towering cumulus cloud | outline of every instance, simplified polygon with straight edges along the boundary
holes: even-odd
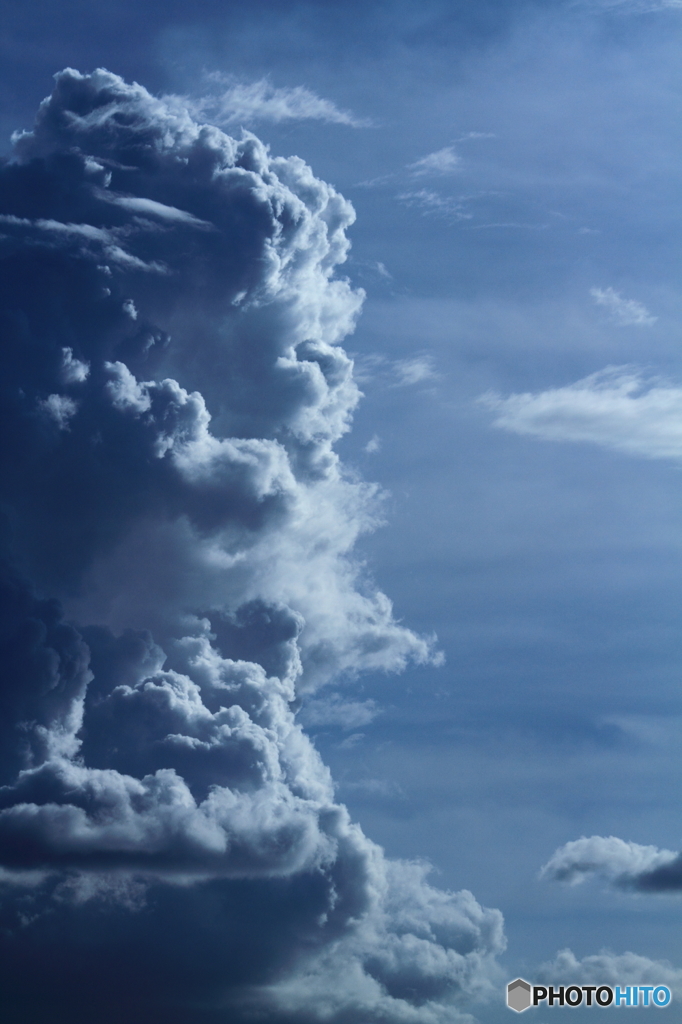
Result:
[[[1,354],[0,813],[0,987],[6,1019],[55,1024],[203,1024],[231,1021],[440,1024],[461,1018],[458,1006],[487,991],[503,941],[501,917],[468,894],[433,889],[421,865],[387,860],[334,799],[332,779],[293,713],[307,693],[365,669],[394,670],[433,657],[431,644],[393,621],[390,601],[364,578],[350,556],[355,538],[376,523],[376,491],[344,473],[332,446],[347,428],[358,396],[350,361],[338,343],[353,327],[363,297],[333,273],[345,257],[352,207],[298,158],[273,158],[252,134],[236,141],[214,127],[196,124],[176,100],[163,101],[103,70],[86,77],[67,69],[0,171]]]

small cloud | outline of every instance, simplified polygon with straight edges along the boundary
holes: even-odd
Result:
[[[658,319],[648,311],[644,305],[634,300],[624,299],[614,288],[609,287],[605,289],[593,288],[589,291],[596,304],[605,307],[614,321],[623,326],[635,325],[650,326]]]
[[[466,210],[461,199],[450,196],[444,196],[427,188],[418,190],[400,193],[396,198],[407,206],[419,208],[426,214],[433,214],[440,215],[447,219],[452,219],[458,221],[472,219],[472,214]]]
[[[370,440],[364,447],[364,451],[368,454],[374,454],[380,451],[381,447],[381,441],[378,435],[375,434]]]
[[[470,131],[461,136],[457,141],[458,143],[474,139],[489,139],[497,137],[495,133],[490,132]]]
[[[138,312],[132,299],[128,299],[123,302],[122,308],[124,312],[133,320],[137,320],[138,316]]]
[[[375,700],[357,701],[346,701],[336,695],[306,700],[299,713],[299,719],[305,727],[337,727],[347,730],[355,730],[368,724],[380,713]]]
[[[186,101],[192,113],[199,116],[208,117],[220,124],[247,123],[258,121],[266,121],[277,123],[294,120],[313,120],[356,127],[368,127],[372,123],[368,120],[355,117],[351,112],[339,109],[332,101],[323,98],[303,86],[276,88],[266,78],[250,83],[237,82],[218,73],[208,76],[211,81],[224,88],[219,92],[196,100]]]
[[[630,454],[648,458],[682,459],[682,387],[660,379],[647,380],[637,368],[621,366],[607,368],[565,387],[549,389],[544,392],[513,394],[506,398],[490,393],[481,397],[480,402],[497,413],[494,425],[508,431],[554,441],[587,442]]]
[[[398,387],[408,386],[438,379],[440,375],[434,370],[433,359],[430,355],[421,355],[409,359],[397,360],[393,365],[394,373],[397,379],[393,386]]]
[[[549,223],[535,223],[513,222],[494,222],[481,224],[472,225],[470,230],[497,229],[501,228],[506,229],[545,230],[549,227]]]
[[[380,283],[382,287],[386,287],[386,285],[393,281],[393,276],[384,263],[380,261],[359,259],[351,256],[349,260],[353,274],[364,282],[376,285]]]
[[[664,10],[682,10],[682,0],[573,0],[571,6],[587,10],[594,13],[611,12],[626,14],[634,14],[651,13]]]
[[[595,835],[567,843],[556,851],[541,871],[541,877],[554,881],[575,885],[585,881],[590,876],[598,876],[615,888],[637,891],[662,891],[666,889],[682,889],[682,871],[680,867],[680,855],[673,852],[622,840],[614,836],[603,837]],[[664,885],[665,878],[673,884]]]
[[[346,737],[342,742],[338,744],[338,749],[352,749],[364,739],[364,733],[356,732]]]
[[[123,196],[103,191],[98,194],[98,198],[129,211],[145,216],[157,217],[165,221],[182,223],[203,229],[212,228],[211,224],[194,216],[186,211],[177,208],[145,197]]]
[[[447,174],[451,173],[457,169],[461,163],[461,157],[455,153],[453,146],[450,146],[429,154],[413,163],[408,165],[408,169],[416,176],[439,174]]]
[[[359,188],[373,188],[387,183],[395,179],[397,175],[394,172],[389,173],[355,183],[352,187]]]
[[[90,363],[74,358],[72,347],[64,347],[62,350],[62,364],[60,373],[63,384],[81,383],[86,380],[89,375],[90,369]]]
[[[60,430],[69,430],[69,420],[74,416],[77,411],[77,403],[67,396],[56,394],[51,394],[44,400],[39,403],[39,407],[51,418]]]
[[[433,358],[429,353],[419,353],[405,359],[389,360],[386,356],[377,353],[355,357],[355,379],[361,384],[373,383],[388,388],[406,387],[440,379],[440,374],[435,370]]]

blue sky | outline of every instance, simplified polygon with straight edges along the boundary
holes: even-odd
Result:
[[[197,532],[190,545],[157,521],[155,504],[116,548],[108,538],[81,559],[46,522],[75,514],[88,536],[113,536],[99,482],[54,505],[26,481],[10,485],[4,505],[31,525],[4,558],[22,568],[38,598],[57,597],[103,667],[110,649],[96,630],[150,629],[166,652],[187,636],[189,607],[239,623],[239,601],[271,600],[280,643],[291,643],[300,615],[304,672],[299,717],[334,779],[336,798],[392,862],[429,860],[438,890],[470,890],[481,905],[503,913],[508,948],[480,945],[498,964],[458,1002],[428,989],[412,1003],[396,982],[382,981],[393,1002],[374,1008],[341,992],[333,1024],[456,1022],[467,1012],[483,1024],[507,1020],[503,987],[510,977],[560,977],[559,950],[572,949],[578,979],[662,980],[682,996],[679,908],[680,872],[665,885],[648,876],[680,849],[680,490],[682,379],[680,360],[680,4],[677,0],[576,0],[572,2],[281,3],[105,4],[70,2],[6,7],[0,80],[4,153],[12,131],[29,128],[57,70],[104,67],[236,138],[251,131],[278,157],[298,156],[353,205],[357,219],[343,213],[351,249],[336,273],[356,290],[323,294],[316,323],[336,323],[363,399],[328,374],[329,395],[310,370],[305,402],[284,370],[262,367],[307,325],[321,283],[292,277],[287,303],[253,317],[232,365],[214,340],[228,336],[220,289],[252,255],[262,226],[255,213],[241,213],[234,256],[202,248],[210,282],[202,292],[183,244],[170,240],[168,262],[184,276],[178,308],[160,286],[132,284],[135,314],[190,342],[148,371],[118,353],[140,382],[170,377],[205,396],[217,437],[245,438],[253,460],[291,430],[287,467],[267,469],[277,484],[257,563],[241,533],[262,529],[250,500],[239,492],[234,545],[250,574],[220,584],[209,544],[214,491],[181,491],[165,479],[150,486],[183,509]],[[315,990],[275,957],[258,984],[282,984],[264,1012],[273,1024],[314,1020]],[[170,391],[140,391],[118,370],[106,386],[116,409],[160,408]],[[308,551],[277,494],[299,503],[320,545]],[[342,461],[344,489],[315,490],[333,443]],[[55,395],[37,399],[67,437],[75,410]],[[104,471],[136,488],[145,473],[133,455],[123,469],[114,455]],[[381,656],[355,640],[351,624],[371,615]],[[170,179],[159,197],[171,221],[185,194]],[[187,188],[190,216],[213,222],[213,193],[195,201]],[[378,588],[393,602],[394,621],[367,610]],[[157,235],[134,250],[138,259],[166,259]],[[317,560],[327,532],[346,569]],[[628,848],[597,842],[588,851],[566,845],[590,836],[618,837]],[[267,668],[265,646],[231,653]],[[220,1019],[185,1009],[170,1019],[196,1024]],[[267,927],[293,930],[288,902]],[[320,247],[318,213],[311,213],[310,253]],[[141,452],[143,441],[118,432],[116,443]],[[136,760],[96,765],[140,774]],[[74,222],[55,207],[29,216]],[[88,365],[113,358],[103,339]],[[361,480],[378,484],[376,496],[359,498]],[[167,664],[195,678],[179,653]],[[77,463],[67,461],[59,487],[65,489]],[[171,555],[180,567],[154,582]],[[432,633],[445,661],[425,650]],[[65,1016],[73,994],[58,988]],[[353,421],[344,434],[336,410]],[[204,921],[198,895],[193,919]]]

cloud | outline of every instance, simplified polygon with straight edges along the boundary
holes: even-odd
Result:
[[[481,397],[480,402],[496,413],[495,426],[519,434],[555,441],[586,442],[645,458],[679,460],[682,456],[682,388],[660,378],[646,379],[639,368],[627,366],[608,367],[570,385],[537,393],[513,394],[505,398],[491,392]]]
[[[324,697],[308,699],[304,704],[299,717],[303,724],[308,727],[322,727],[335,726],[347,730],[356,729],[368,724],[381,713],[374,700],[356,701],[343,700],[336,693],[328,697]]]
[[[414,357],[395,361],[393,368],[397,378],[395,386],[407,386],[438,379],[439,375],[434,368],[433,358],[429,355],[420,355]]]
[[[437,215],[456,221],[471,219],[472,214],[467,211],[463,201],[451,196],[444,196],[429,189],[421,189],[402,192],[395,197],[406,206],[420,209],[424,214]]]
[[[650,893],[682,890],[682,856],[671,851],[624,841],[616,837],[591,836],[567,843],[556,851],[542,869],[542,876],[550,880],[574,884],[581,883],[591,876],[599,878],[615,888],[628,891]]]
[[[139,1018],[196,1024],[264,1018],[275,1024],[309,1021],[441,1022],[467,1018],[456,1008],[489,992],[504,942],[501,913],[480,906],[472,895],[431,887],[425,865],[388,860],[336,800],[331,776],[294,711],[354,728],[378,711],[371,702],[347,700],[339,687],[362,671],[397,671],[410,662],[438,662],[432,641],[395,622],[390,602],[352,556],[355,540],[380,521],[380,493],[346,473],[333,446],[348,429],[360,394],[342,340],[352,331],[364,297],[337,273],[347,255],[351,205],[297,157],[276,158],[250,133],[237,140],[197,120],[176,100],[162,100],[102,69],[88,76],[66,69],[0,169],[0,313],[4,343],[0,359],[0,494],[4,517],[0,540],[0,981],[7,1013],[42,1024],[81,1024]],[[410,360],[396,370],[405,383],[424,375]]]
[[[682,0],[572,0],[571,6],[587,9],[597,13],[602,11],[629,14],[650,13],[665,10],[682,10]]]
[[[456,170],[461,163],[461,158],[455,151],[453,146],[449,146],[431,153],[408,165],[408,169],[416,176],[449,174]],[[473,135],[469,137],[480,137]]]
[[[535,973],[535,980],[541,984],[568,985],[572,984],[585,985],[593,984],[620,985],[667,985],[676,997],[682,996],[682,969],[675,967],[667,961],[656,961],[631,952],[616,954],[608,950],[578,959],[570,949],[560,950],[553,961],[542,964]]]
[[[216,124],[229,125],[237,123],[248,124],[261,121],[277,123],[293,120],[313,120],[356,127],[368,127],[372,122],[355,117],[352,113],[340,109],[332,102],[319,96],[303,86],[276,88],[266,78],[250,83],[237,82],[218,73],[208,76],[219,90],[198,100],[183,100],[197,117],[209,117]]]
[[[483,912],[469,891],[453,893],[435,889],[427,881],[428,867],[421,863],[392,861],[386,879],[386,918],[367,921],[366,925],[272,990],[279,1004],[293,1020],[342,1022],[361,1019],[369,1024],[446,1024],[450,1022],[474,1022],[468,1014],[460,1014],[451,995],[464,992],[482,1001],[492,997],[501,978],[490,962],[491,952],[504,950],[500,918],[488,911]],[[407,998],[409,993],[418,994],[417,1006]],[[443,1002],[443,996],[449,992],[450,1000]]]
[[[433,357],[428,353],[417,353],[402,359],[392,360],[379,353],[360,356],[356,359],[355,378],[361,384],[366,385],[372,383],[388,388],[397,388],[408,387],[439,379],[440,375],[435,368]],[[380,441],[377,437],[376,446],[372,443],[375,439],[371,440],[365,450],[370,453],[380,450]]]
[[[625,299],[611,287],[605,289],[593,288],[589,291],[597,305],[603,306],[608,310],[611,317],[615,322],[622,326],[636,325],[649,326],[656,322],[657,317],[653,315],[640,303],[634,300]]]

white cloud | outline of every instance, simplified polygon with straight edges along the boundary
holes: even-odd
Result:
[[[90,364],[79,360],[73,357],[73,351],[71,347],[64,347],[62,350],[62,356],[61,379],[64,384],[80,383],[86,380],[90,371]]]
[[[419,208],[426,214],[434,214],[442,216],[447,219],[459,220],[468,220],[472,218],[472,214],[467,211],[462,200],[451,196],[444,196],[429,189],[420,189],[415,191],[408,191],[398,194],[396,198],[407,206]]]
[[[407,386],[438,379],[439,375],[435,370],[433,363],[433,358],[429,355],[420,355],[412,358],[397,360],[394,364],[394,372],[397,379],[394,386]]]
[[[305,727],[318,727],[333,726],[348,730],[357,729],[370,723],[380,712],[374,700],[356,701],[344,700],[336,694],[306,700],[299,714],[299,719]]]
[[[445,174],[451,173],[457,169],[461,163],[461,158],[455,151],[453,146],[450,146],[429,154],[409,165],[408,168],[414,175]]]
[[[276,123],[293,120],[314,120],[357,127],[367,127],[372,123],[368,120],[355,117],[351,112],[339,109],[333,102],[323,98],[303,86],[276,88],[266,78],[250,83],[237,82],[219,74],[209,76],[216,85],[225,87],[220,91],[194,101],[185,101],[195,115],[209,118],[221,124],[246,123],[257,121],[268,121]]]
[[[39,406],[56,424],[60,430],[65,430],[69,429],[69,423],[77,411],[77,403],[67,396],[56,394],[51,394],[44,400],[39,402]]]
[[[155,201],[145,197],[124,196],[113,193],[102,192],[101,198],[134,213],[143,215],[159,217],[163,220],[180,222],[200,228],[212,228],[209,223],[173,206]]]
[[[355,379],[360,383],[366,384],[371,382],[389,388],[407,387],[439,379],[440,375],[435,369],[433,358],[429,353],[418,353],[413,356],[392,361],[380,354],[373,354],[357,358],[355,362]],[[371,453],[379,450],[380,443],[378,438],[373,438],[364,450]]]
[[[507,399],[491,392],[481,397],[480,402],[496,412],[495,426],[518,434],[534,436],[553,441],[587,442],[630,454],[653,459],[664,458],[678,460],[682,458],[682,387],[661,379],[646,379],[638,368],[627,366],[607,368],[569,385],[536,393],[511,394]]]
[[[572,7],[585,8],[596,13],[604,11],[612,11],[616,13],[633,14],[648,13],[665,10],[682,10],[682,0],[573,0]]]
[[[511,221],[507,222],[497,222],[478,224],[470,226],[472,230],[477,230],[506,228],[533,230],[545,230],[549,227],[549,223],[529,223]]]
[[[562,949],[552,961],[542,964],[536,973],[536,980],[541,984],[568,985],[572,984],[585,985],[593,984],[618,985],[667,985],[676,997],[682,994],[682,969],[675,967],[667,961],[658,961],[630,952],[617,954],[605,949],[596,954],[587,956],[579,960],[570,949]]]
[[[564,882],[573,885],[583,882],[590,876],[597,876],[618,888],[639,888],[641,878],[670,865],[677,859],[677,854],[672,851],[625,841],[614,836],[591,836],[567,843],[556,851],[542,869],[541,876],[553,881]]]
[[[657,317],[651,314],[642,303],[633,300],[625,299],[611,287],[601,289],[596,287],[591,289],[590,293],[597,304],[605,307],[613,320],[622,326],[638,325],[649,326],[656,322]]]

